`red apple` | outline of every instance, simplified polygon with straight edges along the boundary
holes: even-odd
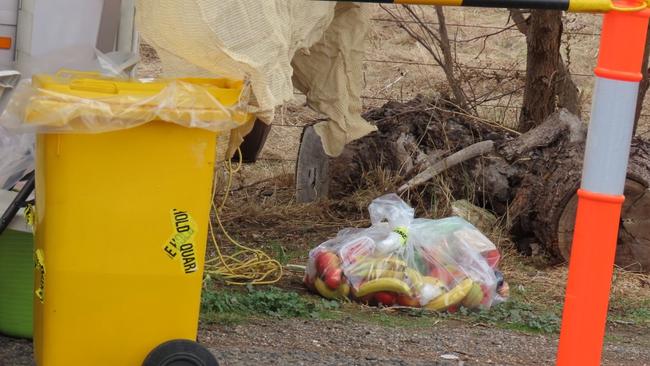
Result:
[[[392,306],[396,303],[397,297],[395,294],[388,292],[376,292],[374,296],[378,303],[379,303],[385,306]]]
[[[421,307],[419,301],[415,298],[407,295],[401,294],[397,296],[397,303],[402,306],[415,307]]]
[[[494,269],[496,267],[500,260],[501,256],[498,250],[495,249],[482,253],[482,255],[486,260],[490,267]]]
[[[328,251],[322,251],[317,254],[316,259],[316,266],[317,272],[321,274],[325,274],[329,267],[339,268],[340,264],[340,260],[336,254]]]
[[[324,282],[330,289],[334,290],[338,288],[341,284],[342,280],[342,268],[337,268],[331,269],[334,267],[328,267],[324,273]]]
[[[481,301],[481,305],[486,307],[492,302],[493,298],[493,294],[491,290],[487,285],[483,284],[481,284],[481,289],[483,293],[483,300]]]
[[[443,266],[437,266],[432,268],[429,275],[433,277],[437,278],[443,282],[446,286],[451,287],[451,285],[467,277],[465,273],[461,271],[458,267],[451,265]]]
[[[374,247],[374,243],[370,239],[366,238],[362,238],[353,244],[347,245],[341,249],[340,253],[343,261],[346,265],[353,264],[371,254]]]
[[[314,279],[310,278],[306,273],[303,279],[304,286],[305,285],[310,291],[315,292],[316,292],[316,290],[314,286]]]

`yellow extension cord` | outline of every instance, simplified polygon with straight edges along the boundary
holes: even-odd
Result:
[[[211,219],[209,222],[209,232],[216,250],[217,256],[206,260],[205,270],[206,274],[223,279],[227,285],[265,285],[277,283],[283,275],[283,268],[281,264],[261,250],[249,248],[239,243],[231,237],[222,224],[220,217],[220,213],[225,206],[232,186],[233,175],[241,169],[242,163],[242,154],[238,148],[239,162],[234,170],[231,162],[228,158],[224,161],[228,174],[226,187],[223,200],[219,207],[216,207],[215,202],[217,184],[215,178],[212,194],[211,204],[214,211],[216,220],[225,237],[239,250],[229,256],[223,254],[217,240]]]

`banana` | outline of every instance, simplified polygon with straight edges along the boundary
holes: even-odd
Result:
[[[343,298],[341,293],[339,293],[340,287],[336,290],[331,290],[320,278],[316,278],[314,285],[319,294],[328,299],[334,300],[338,300]],[[348,286],[348,290],[349,292],[349,288]],[[347,284],[344,285],[347,286]]]
[[[404,272],[399,272],[391,270],[383,269],[379,268],[375,268],[367,271],[356,272],[351,276],[357,277],[363,279],[371,280],[381,278],[391,278],[404,279]]]
[[[402,272],[408,266],[405,262],[396,258],[383,258],[381,259],[371,259],[360,262],[353,265],[349,267],[346,271],[353,275],[357,275],[357,273],[367,272],[373,269],[392,270],[398,272]]]
[[[484,296],[483,292],[479,283],[474,282],[470,290],[462,302],[463,306],[469,309],[473,309],[478,308],[483,300]]]
[[[402,260],[395,257],[389,257],[385,258],[380,258],[372,259],[375,263],[384,264],[392,266],[397,268],[400,267],[407,267],[407,263]]]
[[[400,294],[410,295],[411,291],[409,285],[402,281],[398,279],[394,278],[379,278],[381,279],[372,280],[367,282],[360,286],[356,293],[356,297],[362,297],[371,293],[380,292],[392,292]]]
[[[342,283],[338,289],[336,290],[339,299],[343,299],[348,298],[348,297],[350,293],[350,287],[347,282],[346,283]]]
[[[462,281],[455,287],[448,292],[436,298],[428,303],[425,307],[427,309],[437,311],[443,311],[449,307],[453,306],[458,304],[465,298],[472,288],[474,282],[468,278]]]

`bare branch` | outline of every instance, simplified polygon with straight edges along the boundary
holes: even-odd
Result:
[[[406,5],[402,5],[401,9],[404,9],[408,15],[417,26],[417,29],[408,26],[406,21],[395,12],[386,6],[380,5],[380,7],[390,15],[397,23],[400,28],[404,30],[425,49],[429,52],[435,61],[443,70],[456,103],[462,109],[467,110],[469,106],[467,96],[463,90],[461,82],[454,74],[455,68],[454,56],[452,53],[452,47],[447,28],[443,8],[438,6],[436,8],[438,30],[435,31],[427,25],[422,16],[416,12],[416,8]]]
[[[485,154],[494,151],[494,142],[490,140],[487,140],[476,143],[465,148],[436,163],[419,174],[398,189],[398,193],[402,193],[410,189],[415,188],[427,182],[439,174],[453,167],[466,161]]]
[[[511,17],[514,23],[514,24],[517,28],[522,34],[526,35],[528,34],[529,24],[529,19],[531,18],[525,18],[524,13],[521,9],[509,9],[510,13],[510,17]]]

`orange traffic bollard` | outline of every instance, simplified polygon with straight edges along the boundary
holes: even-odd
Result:
[[[621,211],[624,199],[623,194],[634,122],[635,111],[647,32],[650,9],[638,12],[610,12],[604,16],[601,45],[598,66],[595,71],[597,77],[583,171],[569,272],[557,361],[557,366],[595,366],[600,365]],[[619,8],[638,6],[638,2],[617,2]]]

